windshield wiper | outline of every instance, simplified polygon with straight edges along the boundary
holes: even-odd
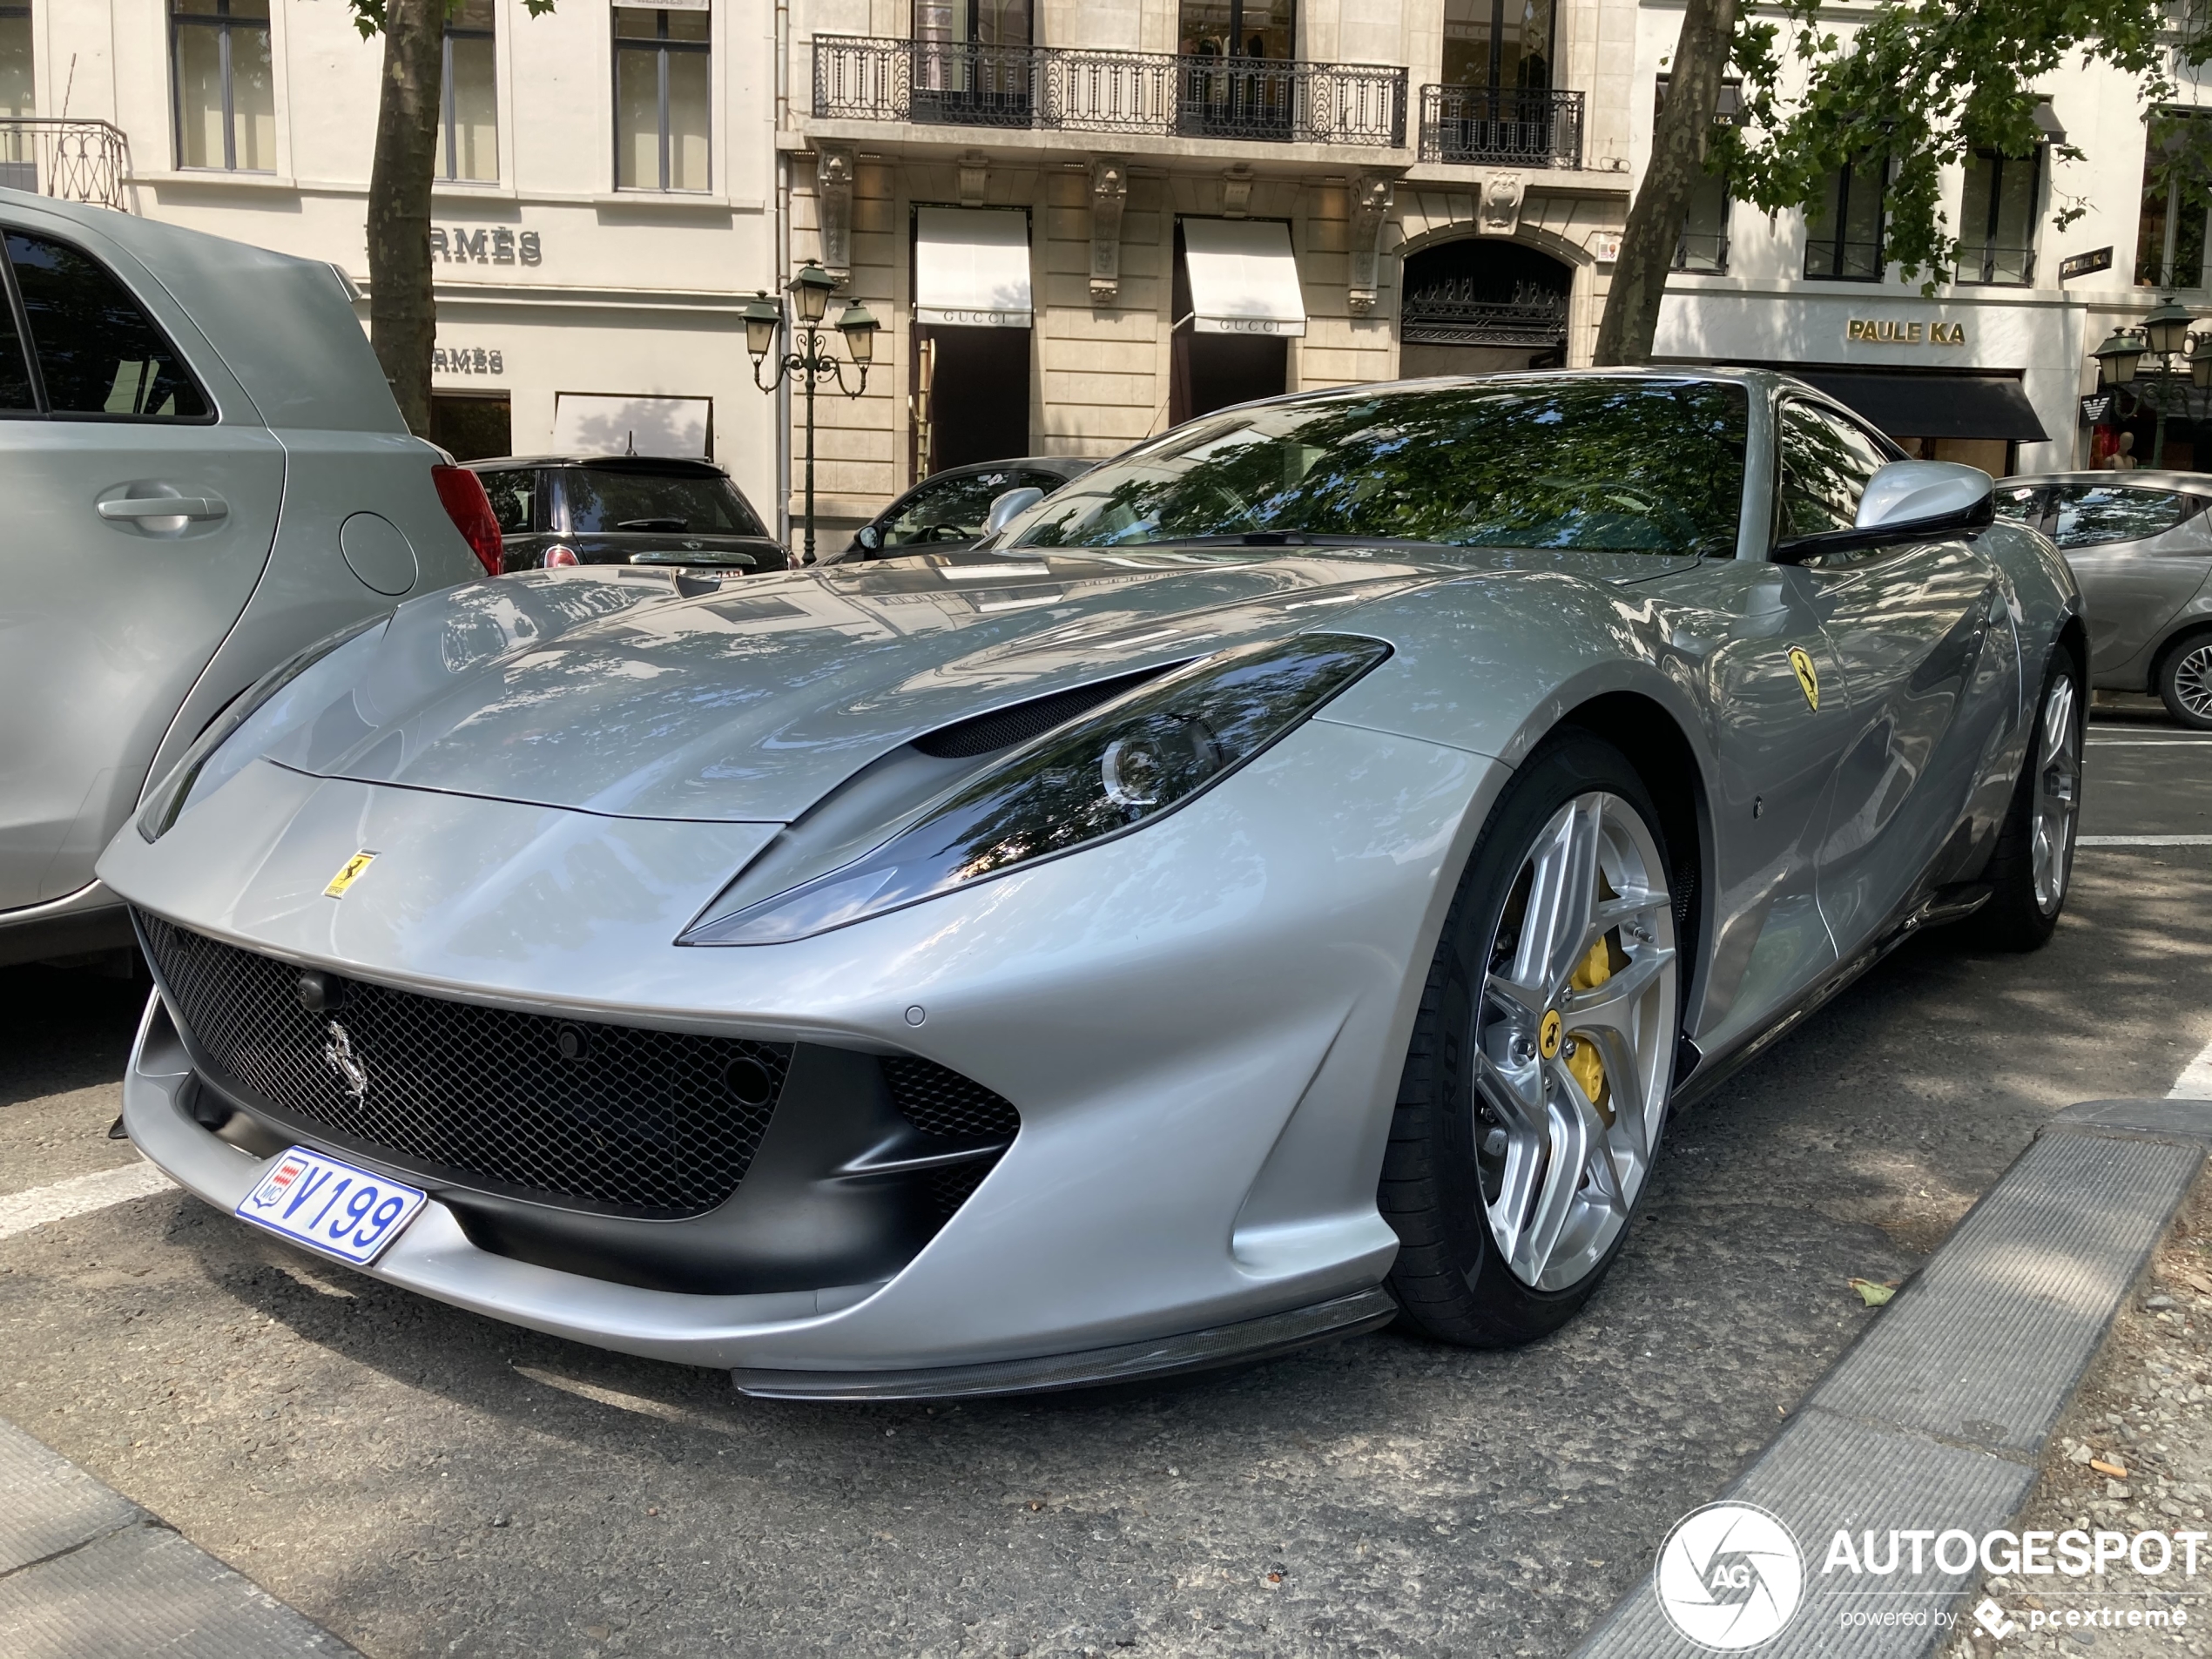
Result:
[[[687,519],[675,516],[655,516],[637,518],[617,522],[616,528],[620,529],[658,532],[682,531],[687,528]]]

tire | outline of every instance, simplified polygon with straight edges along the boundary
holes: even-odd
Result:
[[[1429,968],[1399,1089],[1378,1203],[1401,1242],[1388,1282],[1406,1322],[1435,1339],[1480,1348],[1518,1345],[1556,1330],[1587,1301],[1624,1244],[1659,1142],[1679,1037],[1681,989],[1670,866],[1655,806],[1638,775],[1617,749],[1586,733],[1569,732],[1546,741],[1510,780],[1469,857]]]
[[[2054,934],[2069,888],[2081,785],[2082,727],[2086,714],[2079,668],[2062,648],[2054,648],[2042,684],[2030,745],[1986,873],[1992,896],[1970,921],[1979,941],[1993,948],[2023,952],[2041,948]]]
[[[2186,637],[2167,650],[2160,662],[2156,677],[2156,690],[2172,718],[2182,725],[2199,731],[2212,730],[2212,631]]]

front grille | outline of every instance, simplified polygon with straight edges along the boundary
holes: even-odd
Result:
[[[139,912],[143,937],[188,1036],[204,1059],[269,1108],[405,1165],[550,1199],[668,1217],[704,1213],[725,1203],[738,1189],[765,1131],[790,1062],[792,1046],[639,1028],[502,1010],[361,982],[341,981],[342,1005],[315,1013],[301,1007],[298,967],[200,936]]]
[[[933,1062],[914,1056],[886,1056],[880,1062],[894,1103],[901,1114],[926,1134],[964,1139],[999,1141],[1011,1140],[1020,1128],[1019,1113],[1010,1102],[963,1076]]]

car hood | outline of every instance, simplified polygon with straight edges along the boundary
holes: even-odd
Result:
[[[968,553],[772,574],[698,589],[698,582],[653,569],[590,567],[509,576],[403,604],[350,689],[272,745],[267,759],[319,776],[649,819],[787,822],[868,762],[934,729],[998,707],[1124,673],[1178,662],[1233,642],[1325,628],[1358,631],[1362,607],[1419,587],[1533,570],[1632,582],[1689,563],[1637,556],[1474,550],[1441,555],[1386,550],[1148,550],[1028,556]]]

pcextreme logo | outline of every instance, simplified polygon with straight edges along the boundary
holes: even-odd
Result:
[[[1804,1592],[1804,1557],[1791,1533],[1777,1517],[1760,1507],[1737,1502],[1717,1502],[1693,1511],[1676,1524],[1662,1546],[1656,1575],[1656,1596],[1669,1622],[1689,1641],[1714,1651],[1740,1651],[1759,1647],[1780,1633],[1797,1609]]]

